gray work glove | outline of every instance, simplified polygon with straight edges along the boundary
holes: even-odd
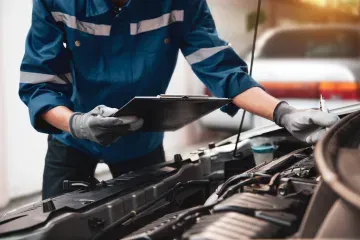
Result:
[[[274,112],[274,122],[278,125],[286,129],[294,136],[298,139],[308,143],[313,144],[317,142],[325,132],[327,127],[330,127],[338,121],[339,117],[336,115],[329,113],[311,109],[303,110],[299,110],[292,107],[285,102],[279,103]]]
[[[119,110],[115,108],[111,108],[101,105],[95,108],[91,111],[85,114],[76,112],[71,117],[69,121],[70,131],[73,137],[80,139],[87,139],[91,141],[95,142],[103,146],[108,146],[115,142],[122,136],[127,134],[127,133],[135,131],[141,128],[143,124],[143,120],[133,116],[119,117],[110,117]]]

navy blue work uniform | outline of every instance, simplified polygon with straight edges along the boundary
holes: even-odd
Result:
[[[57,106],[65,106],[76,112],[88,112],[98,105],[104,105],[115,108],[120,108],[135,96],[155,96],[165,93],[174,70],[180,49],[196,74],[212,92],[217,97],[232,98],[250,88],[260,86],[247,73],[246,63],[237,55],[227,42],[220,39],[217,33],[214,21],[207,4],[206,0],[129,0],[125,8],[117,9],[110,0],[34,0],[32,23],[26,42],[26,51],[22,62],[19,94],[22,100],[28,107],[32,125],[39,132],[51,134],[51,138],[64,145],[110,164],[114,164],[143,156],[153,151],[161,145],[163,140],[163,132],[145,133],[138,132],[121,138],[110,147],[103,147],[93,142],[73,138],[69,133],[60,131],[42,120],[42,114]],[[231,104],[222,109],[229,114],[234,115],[238,109]]]

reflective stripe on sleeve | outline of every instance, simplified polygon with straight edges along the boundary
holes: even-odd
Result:
[[[210,48],[206,48],[200,49],[192,54],[188,55],[186,58],[189,64],[192,65],[201,62],[218,53],[230,47],[229,45],[225,46],[222,46]]]
[[[64,74],[56,76],[57,75],[42,74],[38,73],[26,72],[21,72],[20,75],[20,83],[34,84],[45,83],[64,84],[71,84],[72,82],[72,78],[71,73]]]
[[[105,36],[110,36],[111,26],[109,25],[102,25],[85,22],[80,21],[76,19],[77,18],[64,13],[58,12],[52,12],[52,16],[53,16],[56,22],[62,22],[67,26],[70,28],[78,30],[92,35]]]
[[[131,35],[138,35],[138,34],[150,31],[156,30],[169,25],[176,22],[183,22],[184,20],[184,10],[175,10],[170,13],[165,14],[157,18],[153,19],[145,20],[138,23],[132,23],[131,26]]]

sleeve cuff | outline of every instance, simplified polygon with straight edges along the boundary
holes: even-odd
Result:
[[[61,94],[56,95],[54,94],[42,94],[33,99],[32,100],[29,105],[29,110],[30,120],[33,127],[38,131],[42,133],[51,134],[57,134],[63,131],[56,128],[45,121],[42,117],[43,114],[56,107],[61,106],[65,106],[72,110],[73,106],[72,101],[65,96]]]
[[[231,104],[228,104],[222,107],[221,110],[222,111],[225,113],[226,113],[230,116],[233,117],[238,113],[239,109],[234,103],[229,103]]]

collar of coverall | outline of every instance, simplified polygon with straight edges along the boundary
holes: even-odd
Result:
[[[86,12],[86,17],[91,17],[103,14],[115,8],[116,8],[113,3],[112,0],[85,0],[87,1]],[[132,0],[128,0],[128,1],[124,7],[128,7]]]

